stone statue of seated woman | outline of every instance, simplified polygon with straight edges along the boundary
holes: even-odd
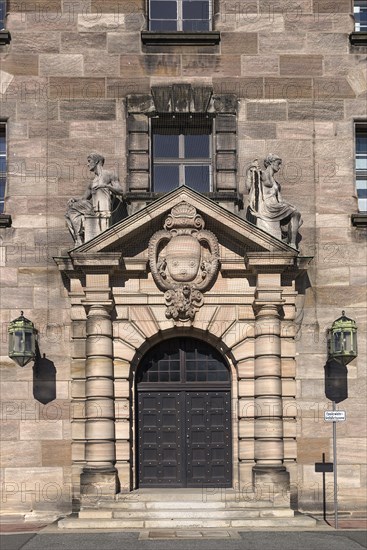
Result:
[[[249,194],[249,205],[247,213],[247,219],[251,221],[255,220],[257,226],[268,233],[277,238],[284,241],[293,247],[297,249],[297,239],[298,231],[303,222],[299,211],[289,203],[283,200],[281,193],[281,185],[275,180],[274,176],[279,170],[282,162],[281,158],[273,154],[269,154],[264,161],[265,170],[261,170],[256,159],[248,168],[246,175],[246,187]]]

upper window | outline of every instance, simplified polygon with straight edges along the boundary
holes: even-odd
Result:
[[[149,5],[149,30],[154,31],[184,31],[188,32],[197,31],[207,31],[211,30],[211,11],[210,0],[150,0]]]
[[[367,124],[356,124],[356,184],[358,200],[358,208],[360,212],[367,212]]]
[[[354,3],[355,30],[357,32],[367,32],[367,0],[355,0]]]
[[[5,28],[5,24],[6,8],[6,1],[4,0],[0,0],[0,30]]]
[[[3,213],[4,209],[5,187],[6,185],[6,123],[0,123],[0,214]]]
[[[185,185],[199,192],[210,192],[212,188],[212,121],[209,117],[203,116],[167,115],[152,120],[152,187],[154,192],[168,192],[181,185]]]

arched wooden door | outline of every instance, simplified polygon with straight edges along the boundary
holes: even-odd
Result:
[[[144,357],[137,372],[137,417],[138,437],[137,454],[138,487],[208,487],[213,486],[230,487],[232,483],[231,418],[231,405],[230,372],[220,353],[205,342],[191,338],[176,338],[162,342],[152,348]]]

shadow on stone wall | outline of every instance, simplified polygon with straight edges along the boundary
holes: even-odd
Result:
[[[53,362],[46,358],[45,354],[43,354],[42,358],[38,347],[37,345],[36,352],[36,359],[33,368],[33,395],[36,400],[43,404],[46,404],[56,399],[56,369]]]
[[[346,366],[334,360],[329,360],[324,367],[325,375],[325,394],[328,399],[337,403],[344,401],[348,396],[348,381],[347,379],[348,371]]]

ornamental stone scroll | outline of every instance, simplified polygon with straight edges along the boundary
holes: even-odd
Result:
[[[205,223],[202,217],[193,206],[183,200],[171,210],[164,223],[164,230],[157,231],[151,238],[149,244],[149,263],[153,278],[158,288],[165,292],[166,317],[171,318],[175,321],[193,321],[197,310],[202,306],[203,302],[202,292],[206,290],[215,282],[219,269],[219,247],[217,237],[211,232],[204,229]]]

